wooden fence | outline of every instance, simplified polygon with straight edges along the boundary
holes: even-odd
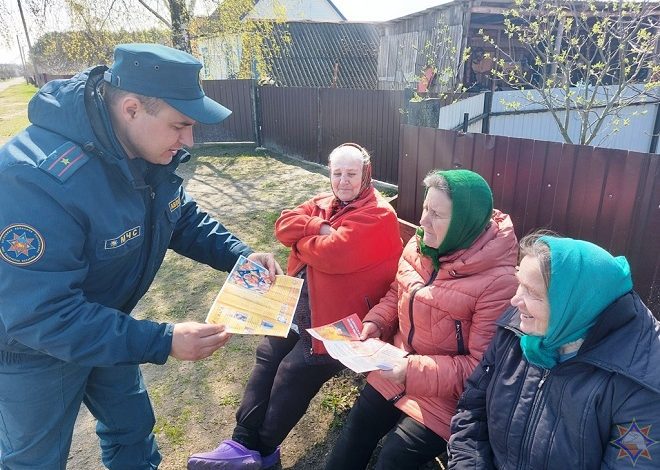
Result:
[[[487,180],[493,189],[495,207],[511,215],[519,237],[537,228],[548,228],[567,236],[589,240],[617,255],[625,255],[631,264],[635,287],[657,316],[660,312],[660,252],[658,238],[660,231],[660,159],[657,155],[617,150],[469,133],[404,126],[402,130],[401,153],[399,163],[399,192],[397,207],[399,217],[416,223],[420,218],[424,192],[421,181],[431,169],[467,168],[477,172]]]

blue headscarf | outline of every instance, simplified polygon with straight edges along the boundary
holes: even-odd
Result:
[[[584,338],[603,310],[618,298],[630,291],[633,287],[629,264],[624,256],[615,257],[597,245],[585,241],[547,236],[541,236],[538,241],[546,244],[550,251],[550,276],[548,294],[550,310],[549,315],[548,328],[544,336],[525,335],[521,337],[521,346],[525,356],[529,362],[548,369],[557,365],[559,358],[559,348],[565,344]]]

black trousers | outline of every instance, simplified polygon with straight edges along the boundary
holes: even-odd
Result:
[[[380,470],[409,470],[417,469],[445,451],[447,444],[445,440],[426,427],[403,413],[371,386],[367,383],[351,411],[337,441],[326,462],[326,470],[363,470],[367,465],[380,439],[386,436],[375,469]]]
[[[258,347],[256,353],[256,364],[247,383],[241,404],[236,414],[237,423],[232,438],[252,450],[257,450],[263,455],[270,455],[283,441],[307,410],[310,402],[324,383],[345,367],[336,360],[329,364],[315,365],[307,364],[305,360],[304,345],[297,333],[290,331],[288,338],[274,337],[265,337]]]

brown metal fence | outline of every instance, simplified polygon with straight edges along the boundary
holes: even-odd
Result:
[[[72,74],[55,74],[41,73],[36,75],[36,81],[35,85],[41,87],[46,83],[52,80],[63,79],[67,79],[72,77]],[[34,77],[30,77],[31,79]]]
[[[279,152],[313,162],[320,163],[318,143],[318,132],[319,110],[318,88],[286,87],[260,87],[259,92],[259,100],[261,136],[261,145]]]
[[[401,120],[400,110],[403,106],[403,93],[398,91],[337,89],[331,88],[297,88],[261,87],[259,91],[259,102],[262,146],[269,148],[313,162],[325,164],[327,156],[332,149],[343,142],[354,142],[366,147],[373,156],[373,174],[376,179],[396,184],[398,180],[399,131]]]
[[[257,142],[255,118],[255,80],[206,80],[201,82],[205,93],[210,97],[232,110],[232,114],[218,125],[195,124],[194,129],[194,137],[196,142]]]
[[[624,254],[631,264],[635,287],[657,316],[660,312],[660,242],[660,159],[658,155],[481,134],[465,134],[452,131],[405,126],[401,127],[401,153],[399,161],[399,192],[397,207],[399,217],[416,223],[420,218],[423,199],[422,178],[433,169],[466,168],[476,171],[488,181],[493,190],[495,207],[511,215],[519,237],[537,228],[548,228],[567,236],[589,240],[618,255]]]

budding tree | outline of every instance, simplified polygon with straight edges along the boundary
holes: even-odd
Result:
[[[644,1],[603,1],[515,0],[515,6],[504,13],[504,31],[509,41],[508,45],[498,44],[488,32],[481,31],[484,41],[491,46],[494,67],[491,72],[494,78],[514,89],[526,90],[521,93],[521,98],[505,103],[509,108],[518,109],[532,105],[541,106],[550,112],[565,142],[592,145],[598,143],[594,139],[609,135],[629,123],[636,113],[624,110],[634,104],[658,102],[660,86],[659,37],[660,3]],[[572,132],[575,125],[579,125],[579,133]]]

